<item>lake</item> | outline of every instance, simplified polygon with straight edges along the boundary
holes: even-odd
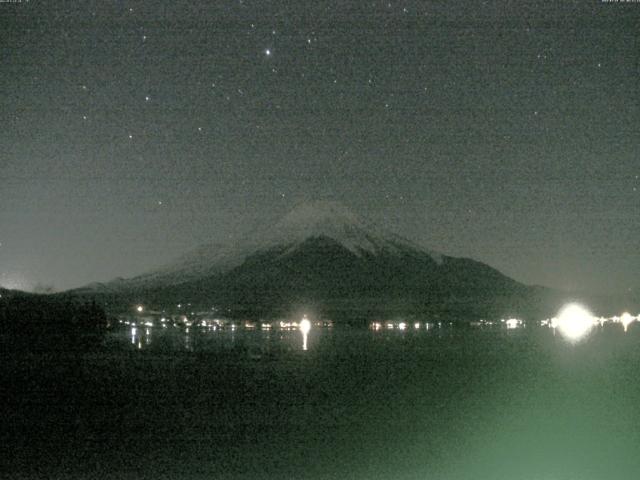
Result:
[[[413,323],[403,329],[311,328],[306,339],[300,331],[189,328],[125,327],[109,335],[102,350],[89,353],[69,353],[55,359],[43,353],[20,357],[2,355],[3,410],[2,426],[2,478],[199,479],[489,479],[493,480],[632,479],[640,472],[640,327],[633,323],[625,334],[620,324],[596,328],[582,340],[572,343],[549,328],[474,328],[420,324],[416,330]]]

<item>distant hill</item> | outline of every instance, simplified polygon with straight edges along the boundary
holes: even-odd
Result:
[[[241,243],[230,245],[204,245],[160,269],[129,279],[120,279],[75,290],[75,294],[97,298],[111,309],[129,309],[133,303],[141,302],[160,308],[173,308],[179,303],[191,303],[193,309],[215,309],[234,316],[263,317],[282,315],[303,310],[338,318],[355,318],[414,314],[454,320],[515,316],[537,318],[554,314],[567,296],[543,287],[530,287],[511,279],[490,266],[470,259],[447,256],[430,250],[363,220],[342,205],[334,202],[316,202],[301,205],[271,227],[254,233]]]

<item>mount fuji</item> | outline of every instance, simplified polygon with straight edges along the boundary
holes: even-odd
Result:
[[[504,275],[490,266],[470,259],[453,257],[434,252],[361,218],[339,203],[325,201],[301,204],[278,222],[247,237],[244,241],[231,245],[210,244],[202,246],[163,267],[130,279],[119,279],[103,284],[92,284],[74,292],[97,297],[110,304],[130,308],[131,304],[140,301],[163,308],[189,302],[195,308],[209,308],[214,305],[233,315],[255,317],[283,315],[303,309],[335,318],[406,314],[426,314],[451,318],[473,318],[515,315],[529,309],[532,298],[539,296],[540,287],[528,287]]]

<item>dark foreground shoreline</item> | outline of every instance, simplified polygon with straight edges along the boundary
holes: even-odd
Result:
[[[3,478],[125,479],[129,478],[230,479],[323,478],[387,479],[432,478],[459,479],[532,479],[547,476],[560,479],[632,478],[640,467],[640,459],[636,454],[640,417],[640,386],[635,380],[640,337],[635,329],[626,336],[606,331],[574,347],[542,330],[512,333],[459,331],[446,335],[377,335],[363,330],[326,333],[306,352],[285,350],[269,358],[249,359],[243,349],[214,352],[179,352],[139,351],[113,345],[82,352],[32,352],[18,356],[4,351],[0,359],[3,411],[1,434]]]

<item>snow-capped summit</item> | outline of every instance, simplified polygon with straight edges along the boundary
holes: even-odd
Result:
[[[375,252],[381,239],[377,239],[372,227],[367,225],[352,212],[337,202],[322,201],[299,205],[271,228],[265,239],[272,245],[283,244],[296,244],[309,238],[326,237],[334,240],[358,256],[362,251]]]
[[[227,245],[212,244],[202,246],[162,268],[133,278],[85,288],[83,293],[109,296],[110,301],[130,306],[131,298],[142,298],[159,305],[175,305],[187,299],[196,306],[221,305],[231,314],[256,317],[283,314],[298,305],[314,305],[332,314],[350,316],[355,312],[464,312],[475,315],[487,315],[512,308],[506,299],[512,298],[520,299],[527,295],[526,288],[487,265],[468,259],[450,257],[432,252],[360,217],[341,204],[329,200],[300,204],[279,221],[248,235],[242,241]],[[496,303],[487,302],[491,297]]]
[[[401,246],[410,246],[414,248],[419,248],[408,241],[377,226],[359,217],[352,211],[340,203],[333,201],[318,201],[300,204],[278,222],[264,232],[259,240],[263,247],[271,247],[279,245],[295,245],[311,238],[325,237],[335,241],[357,256],[365,252],[374,254],[384,249],[392,251]],[[438,254],[433,254],[435,260],[439,258]]]
[[[390,240],[390,236],[382,233],[373,224],[367,223],[346,207],[338,202],[326,201],[320,201],[300,204],[278,222],[258,235],[258,241],[264,249],[280,245],[294,246],[308,239],[322,237],[330,238],[357,256],[366,251],[373,253]]]
[[[438,264],[442,262],[442,255],[428,250],[361,218],[345,206],[336,201],[315,201],[300,204],[276,223],[248,235],[244,240],[230,245],[218,244],[202,245],[165,266],[129,280],[121,280],[110,282],[108,286],[116,289],[177,284],[227,272],[241,265],[249,256],[270,251],[283,255],[292,252],[305,241],[320,238],[329,239],[358,257],[366,253],[375,255],[383,253],[390,254],[415,251],[429,255]]]

